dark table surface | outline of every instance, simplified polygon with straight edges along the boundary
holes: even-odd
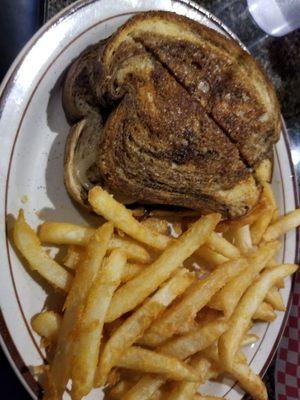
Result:
[[[197,3],[206,8],[222,20],[241,40],[261,63],[274,83],[281,105],[291,143],[292,155],[299,182],[300,172],[300,30],[293,32],[282,38],[275,38],[267,35],[256,25],[248,11],[246,0],[196,0]],[[9,48],[4,48],[6,41],[0,41],[0,49],[1,55],[5,54],[6,58],[0,62],[0,78],[4,71],[22,46],[38,28],[42,21],[46,21],[67,5],[75,0],[49,0],[45,2],[37,0],[1,0],[1,7],[4,16],[6,11],[10,11],[10,17],[16,22],[12,36],[15,44]],[[2,385],[1,398],[19,400],[26,400],[30,398],[14,374],[2,351],[0,351],[0,374]],[[274,400],[274,359],[264,378],[268,387],[269,399]],[[12,31],[11,21],[0,17],[0,37],[5,37],[5,30],[9,29]],[[18,2],[18,13],[13,13],[13,7],[15,7]]]

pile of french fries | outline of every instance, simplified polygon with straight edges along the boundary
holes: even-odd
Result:
[[[38,234],[28,225],[21,209],[14,227],[14,243],[30,268],[44,278],[53,288],[66,296],[61,313],[45,310],[33,318],[32,327],[42,338],[42,345],[48,349],[49,364],[42,369],[45,375],[45,399],[60,400],[71,380],[71,398],[77,400],[87,395],[93,388],[105,387],[105,399],[133,400],[162,399],[167,400],[218,399],[201,393],[201,385],[210,379],[216,379],[226,372],[254,399],[265,400],[268,396],[263,381],[248,366],[243,347],[257,340],[257,336],[248,331],[257,320],[270,322],[276,318],[276,311],[284,311],[285,307],[279,289],[284,287],[284,279],[299,268],[293,264],[278,265],[275,257],[280,247],[279,236],[300,224],[300,209],[279,218],[275,200],[270,185],[265,182],[261,202],[248,216],[235,221],[222,221],[218,213],[201,216],[194,212],[175,212],[159,211],[139,221],[137,212],[132,212],[99,187],[94,187],[89,193],[89,201],[94,211],[108,220],[97,229],[66,223],[46,222],[41,225]],[[41,244],[67,245],[67,254],[61,266]]]

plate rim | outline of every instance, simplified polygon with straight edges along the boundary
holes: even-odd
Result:
[[[35,44],[48,30],[59,24],[82,8],[86,7],[94,3],[99,3],[103,0],[78,0],[78,1],[66,7],[44,24],[27,43],[19,53],[6,74],[0,86],[0,118],[5,107],[6,99],[10,95],[10,90],[14,83],[14,79],[27,55],[28,55]],[[22,356],[15,346],[14,341],[8,329],[1,308],[0,310],[0,344],[9,362],[18,378],[32,398],[37,398],[40,392],[40,387],[22,358]],[[187,7],[192,9],[210,19],[242,47],[247,50],[247,48],[233,32],[217,17],[205,8],[190,0],[175,0],[175,2],[180,3]],[[260,375],[263,376],[275,354],[281,339],[288,320],[292,301],[295,276],[293,276],[287,307],[283,320],[276,338],[267,359],[261,369]],[[299,195],[298,191],[297,178],[292,160],[290,143],[285,123],[282,116],[282,134],[292,176],[294,198],[296,207],[299,207]],[[296,244],[295,261],[299,260],[300,248],[300,228],[296,230],[295,246]],[[18,136],[16,133],[15,141]],[[127,13],[132,15],[132,12]],[[6,225],[5,219],[3,222]]]

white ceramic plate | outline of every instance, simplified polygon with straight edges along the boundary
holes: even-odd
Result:
[[[157,9],[174,11],[194,19],[236,39],[234,35],[218,20],[206,11],[195,4],[184,0],[153,0],[149,1],[129,0],[92,0],[79,1],[58,15],[43,27],[26,46],[12,66],[1,87],[0,118],[0,170],[1,178],[0,197],[1,228],[0,245],[1,262],[0,277],[1,287],[0,296],[1,304],[0,327],[3,347],[17,374],[33,398],[37,397],[39,388],[30,371],[31,366],[41,365],[45,353],[39,349],[39,339],[30,326],[30,319],[44,307],[47,300],[47,286],[41,286],[35,276],[28,273],[12,248],[5,229],[5,219],[9,225],[20,207],[24,208],[29,221],[34,227],[41,222],[41,218],[82,222],[83,217],[69,199],[63,184],[63,156],[66,137],[69,129],[61,106],[61,82],[65,69],[76,56],[89,45],[109,36],[120,25],[133,14],[144,10]],[[295,208],[297,195],[286,132],[284,132],[276,148],[273,184],[281,213],[285,213]],[[273,324],[256,324],[254,330],[261,338],[258,342],[247,349],[246,353],[255,372],[263,374],[274,353],[280,339],[287,314],[280,313]],[[210,383],[202,391],[234,400],[240,399],[244,394],[230,381],[225,380],[221,383]],[[295,262],[297,240],[295,232],[291,232],[284,239],[283,250],[280,256],[283,262]],[[287,280],[285,288],[282,292],[285,303],[289,305],[291,289],[291,280]],[[100,399],[94,391],[88,398]],[[43,209],[42,214],[36,212]],[[24,202],[27,195],[28,201]]]

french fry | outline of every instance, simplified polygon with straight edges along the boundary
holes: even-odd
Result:
[[[250,251],[252,247],[252,243],[249,225],[245,225],[241,227],[236,229],[235,228],[230,230],[230,234],[233,240],[234,245],[239,249],[242,254],[246,254]]]
[[[35,316],[31,321],[31,325],[34,331],[41,336],[45,338],[50,342],[53,343],[57,340],[58,334],[61,324],[62,318],[59,314],[52,311],[43,311]]]
[[[275,267],[279,265],[277,261],[276,260],[275,256],[273,257],[269,260],[269,261],[267,265],[267,268],[270,268]]]
[[[259,320],[269,322],[274,321],[272,320],[276,319],[276,314],[273,309],[273,307],[269,304],[265,302],[262,302],[258,307],[253,316],[253,320]]]
[[[265,233],[264,232],[263,239],[266,241],[268,241],[276,239],[287,232],[288,231],[295,228],[300,225],[300,209],[297,209],[293,211],[284,216],[279,218],[278,220],[268,227]]]
[[[272,219],[273,214],[274,210],[272,208],[268,208],[262,216],[253,223],[250,228],[251,239],[253,244],[255,245],[259,244],[262,238]]]
[[[63,264],[67,267],[71,269],[76,269],[76,267],[80,260],[84,252],[84,248],[82,246],[74,245],[69,245],[67,251],[67,252],[63,260]]]
[[[261,240],[264,234],[270,223],[278,218],[278,211],[274,195],[271,187],[268,182],[262,182],[263,188],[263,192],[262,199],[266,204],[266,208],[263,214],[251,225],[250,229],[252,242],[254,245],[258,244]]]
[[[193,368],[199,376],[199,381],[195,383],[196,382],[188,382],[184,381],[182,382],[178,382],[174,387],[172,391],[169,396],[167,396],[166,400],[193,400],[200,384],[204,383],[207,380],[211,378],[215,378],[219,375],[220,371],[215,365],[214,363],[201,355],[194,358],[190,363]]]
[[[196,255],[200,257],[200,261],[204,263],[205,265],[206,266],[210,268],[214,268],[228,261],[229,259],[221,254],[218,253],[213,250],[206,245],[205,244],[196,251]]]
[[[74,340],[72,336],[77,327],[79,317],[88,292],[101,265],[113,232],[113,225],[110,223],[106,223],[94,233],[87,245],[83,262],[79,266],[76,271],[75,277],[67,298],[65,305],[65,310],[56,348],[56,352],[48,373],[48,382],[46,386],[45,399],[52,399],[61,398],[68,380],[70,376],[73,358],[74,344]]]
[[[246,362],[235,361],[232,369],[228,371],[233,378],[238,381],[241,387],[255,400],[268,400],[268,396],[266,388],[261,378],[253,372]]]
[[[147,400],[151,398],[151,396],[155,394],[159,389],[165,381],[164,377],[149,375],[151,374],[146,374],[134,385],[131,387],[125,395],[123,395],[122,400]]]
[[[281,279],[277,281],[275,286],[279,289],[281,289],[285,287],[285,284],[283,279]]]
[[[95,232],[94,228],[84,226],[70,223],[46,221],[41,224],[39,228],[39,237],[42,242],[52,244],[67,244],[72,245],[83,246],[87,245],[89,240]]]
[[[172,306],[158,319],[154,322],[144,336],[143,340],[150,347],[155,347],[157,346],[177,332],[178,328],[190,319],[194,319],[197,313],[209,302],[213,295],[221,289],[225,284],[246,269],[247,263],[245,259],[241,258],[224,263],[220,266],[204,279],[195,283],[182,297],[180,301]]]
[[[122,238],[115,236],[113,236],[109,244],[108,251],[112,251],[114,249],[119,249],[123,250],[126,254],[128,259],[131,261],[137,262],[143,264],[147,264],[151,262],[151,257],[148,251],[140,245],[141,244],[136,243],[129,238]]]
[[[280,311],[285,311],[286,309],[281,295],[277,287],[273,286],[275,287],[270,288],[265,298],[265,301],[270,304],[273,308],[274,309]]]
[[[149,400],[164,400],[165,396],[165,395],[164,391],[159,389],[159,390],[152,395]]]
[[[197,331],[187,333],[186,335],[172,339],[157,349],[158,352],[175,357],[180,360],[183,360],[200,351],[206,348],[216,341],[228,327],[228,322],[218,319],[220,320],[208,322],[207,325],[199,326]],[[146,375],[132,388],[124,398],[130,400],[135,400],[147,398],[165,382],[159,377],[150,375]],[[146,392],[148,397],[144,397]]]
[[[195,318],[195,321],[199,324],[204,325],[210,322],[212,322],[219,318],[223,316],[223,312],[219,311],[215,309],[210,308],[206,306],[198,312]]]
[[[229,327],[229,323],[224,320],[220,319],[208,323],[205,325],[199,325],[198,329],[196,330],[170,340],[157,349],[157,351],[173,356],[181,360],[183,360],[198,352],[199,352],[213,344]]]
[[[39,237],[42,242],[54,244],[65,244],[79,246],[85,246],[91,237],[95,233],[95,229],[79,225],[59,222],[45,222],[40,226]],[[128,238],[121,238],[115,235],[112,238],[109,244],[108,251],[111,251],[115,249],[121,249],[126,252],[128,259],[142,263],[148,263],[152,260],[148,251],[139,244],[134,242]],[[75,252],[75,248],[73,246],[73,252]]]
[[[119,381],[116,385],[109,389],[106,394],[109,400],[122,400],[127,392],[133,387],[135,383],[132,381],[124,380]]]
[[[260,271],[264,268],[270,259],[280,249],[280,243],[276,241],[264,244],[259,247],[257,251],[248,256],[248,267],[244,272],[233,279],[222,288],[211,300],[209,304],[210,307],[223,311],[226,317],[229,318],[233,312],[246,289],[250,286],[253,281],[258,275]]]
[[[27,223],[24,216],[24,211],[20,210],[17,220],[15,222],[13,233],[13,237],[14,243],[22,255],[26,260],[31,270],[36,272],[40,275],[54,287],[63,291],[68,292],[73,279],[72,275],[48,255],[46,251],[42,247],[40,241],[37,235]]]
[[[76,269],[76,267],[80,260],[80,258],[84,252],[84,247],[75,245],[69,245],[66,256],[65,255],[64,261],[64,265],[71,269]],[[127,264],[123,271],[122,278],[122,283],[126,283],[127,282],[140,273],[145,267],[144,265],[140,264],[135,264],[127,263]],[[119,248],[115,248],[117,249],[111,251],[114,251]]]
[[[166,379],[194,381],[198,381],[199,377],[197,371],[195,371],[188,365],[174,357],[159,353],[136,346],[132,346],[126,349],[117,363],[118,367],[141,371],[148,373],[153,373],[163,375]]]
[[[72,371],[72,396],[77,399],[80,399],[92,390],[97,366],[104,319],[113,294],[120,283],[126,262],[126,254],[120,250],[113,250],[106,263],[100,268],[94,281],[88,293],[85,307],[80,318],[80,324],[77,331],[78,339],[77,350],[74,357]]]
[[[147,267],[144,265],[127,263],[126,267],[124,269],[122,277],[122,283],[125,283],[131,280],[132,279],[144,270]]]
[[[261,378],[253,372],[247,364],[247,359],[241,351],[238,351],[234,358],[234,362],[231,368],[229,369],[224,364],[222,358],[218,356],[218,350],[213,346],[203,351],[203,355],[215,362],[217,366],[222,371],[226,371],[232,376],[234,380],[237,380],[241,387],[255,400],[268,400],[268,396],[266,388]]]
[[[249,333],[245,335],[241,343],[241,346],[245,346],[255,343],[259,340],[259,337],[255,334]]]
[[[110,371],[116,364],[125,350],[133,344],[137,339],[143,335],[144,331],[148,328],[151,323],[178,295],[182,294],[191,283],[194,278],[192,275],[184,270],[179,270],[173,278],[172,278],[166,283],[148,300],[123,323],[111,336],[105,346],[100,358],[99,364],[95,380],[95,385],[100,386],[104,384]]]
[[[234,361],[234,357],[247,330],[252,317],[260,304],[261,304],[267,293],[279,278],[283,278],[292,274],[298,269],[298,265],[289,264],[285,264],[266,271],[262,273],[258,281],[251,286],[244,295],[239,303],[232,316],[230,328],[223,334],[219,340],[219,350],[220,358],[228,371],[231,369]]]
[[[106,322],[110,322],[127,312],[133,309],[145,300],[145,298],[155,291],[186,259],[202,244],[203,244],[216,225],[220,218],[220,214],[211,214],[203,217],[198,221],[186,232],[175,241],[159,256],[157,260],[148,267],[141,273],[118,289],[113,298],[107,315]]]
[[[264,196],[267,201],[268,205],[273,209],[272,222],[275,222],[278,218],[278,210],[275,197],[273,190],[269,182],[264,181],[262,183],[264,190]]]
[[[130,211],[128,211],[124,205],[118,202],[107,192],[97,185],[89,191],[88,199],[95,212],[101,215],[109,221],[113,222],[115,226],[133,238],[154,248],[159,250],[163,250],[171,243],[171,239],[164,235],[155,232],[147,228],[137,221],[132,215]]]
[[[237,258],[241,256],[239,249],[235,246],[233,245],[227,240],[221,236],[214,232],[210,235],[210,236],[206,243],[207,246],[212,250],[222,255],[228,259],[232,259]]]
[[[263,181],[262,183],[263,187],[263,193],[264,197],[269,205],[275,210],[277,207],[275,196],[273,190],[271,186],[267,181]]]

